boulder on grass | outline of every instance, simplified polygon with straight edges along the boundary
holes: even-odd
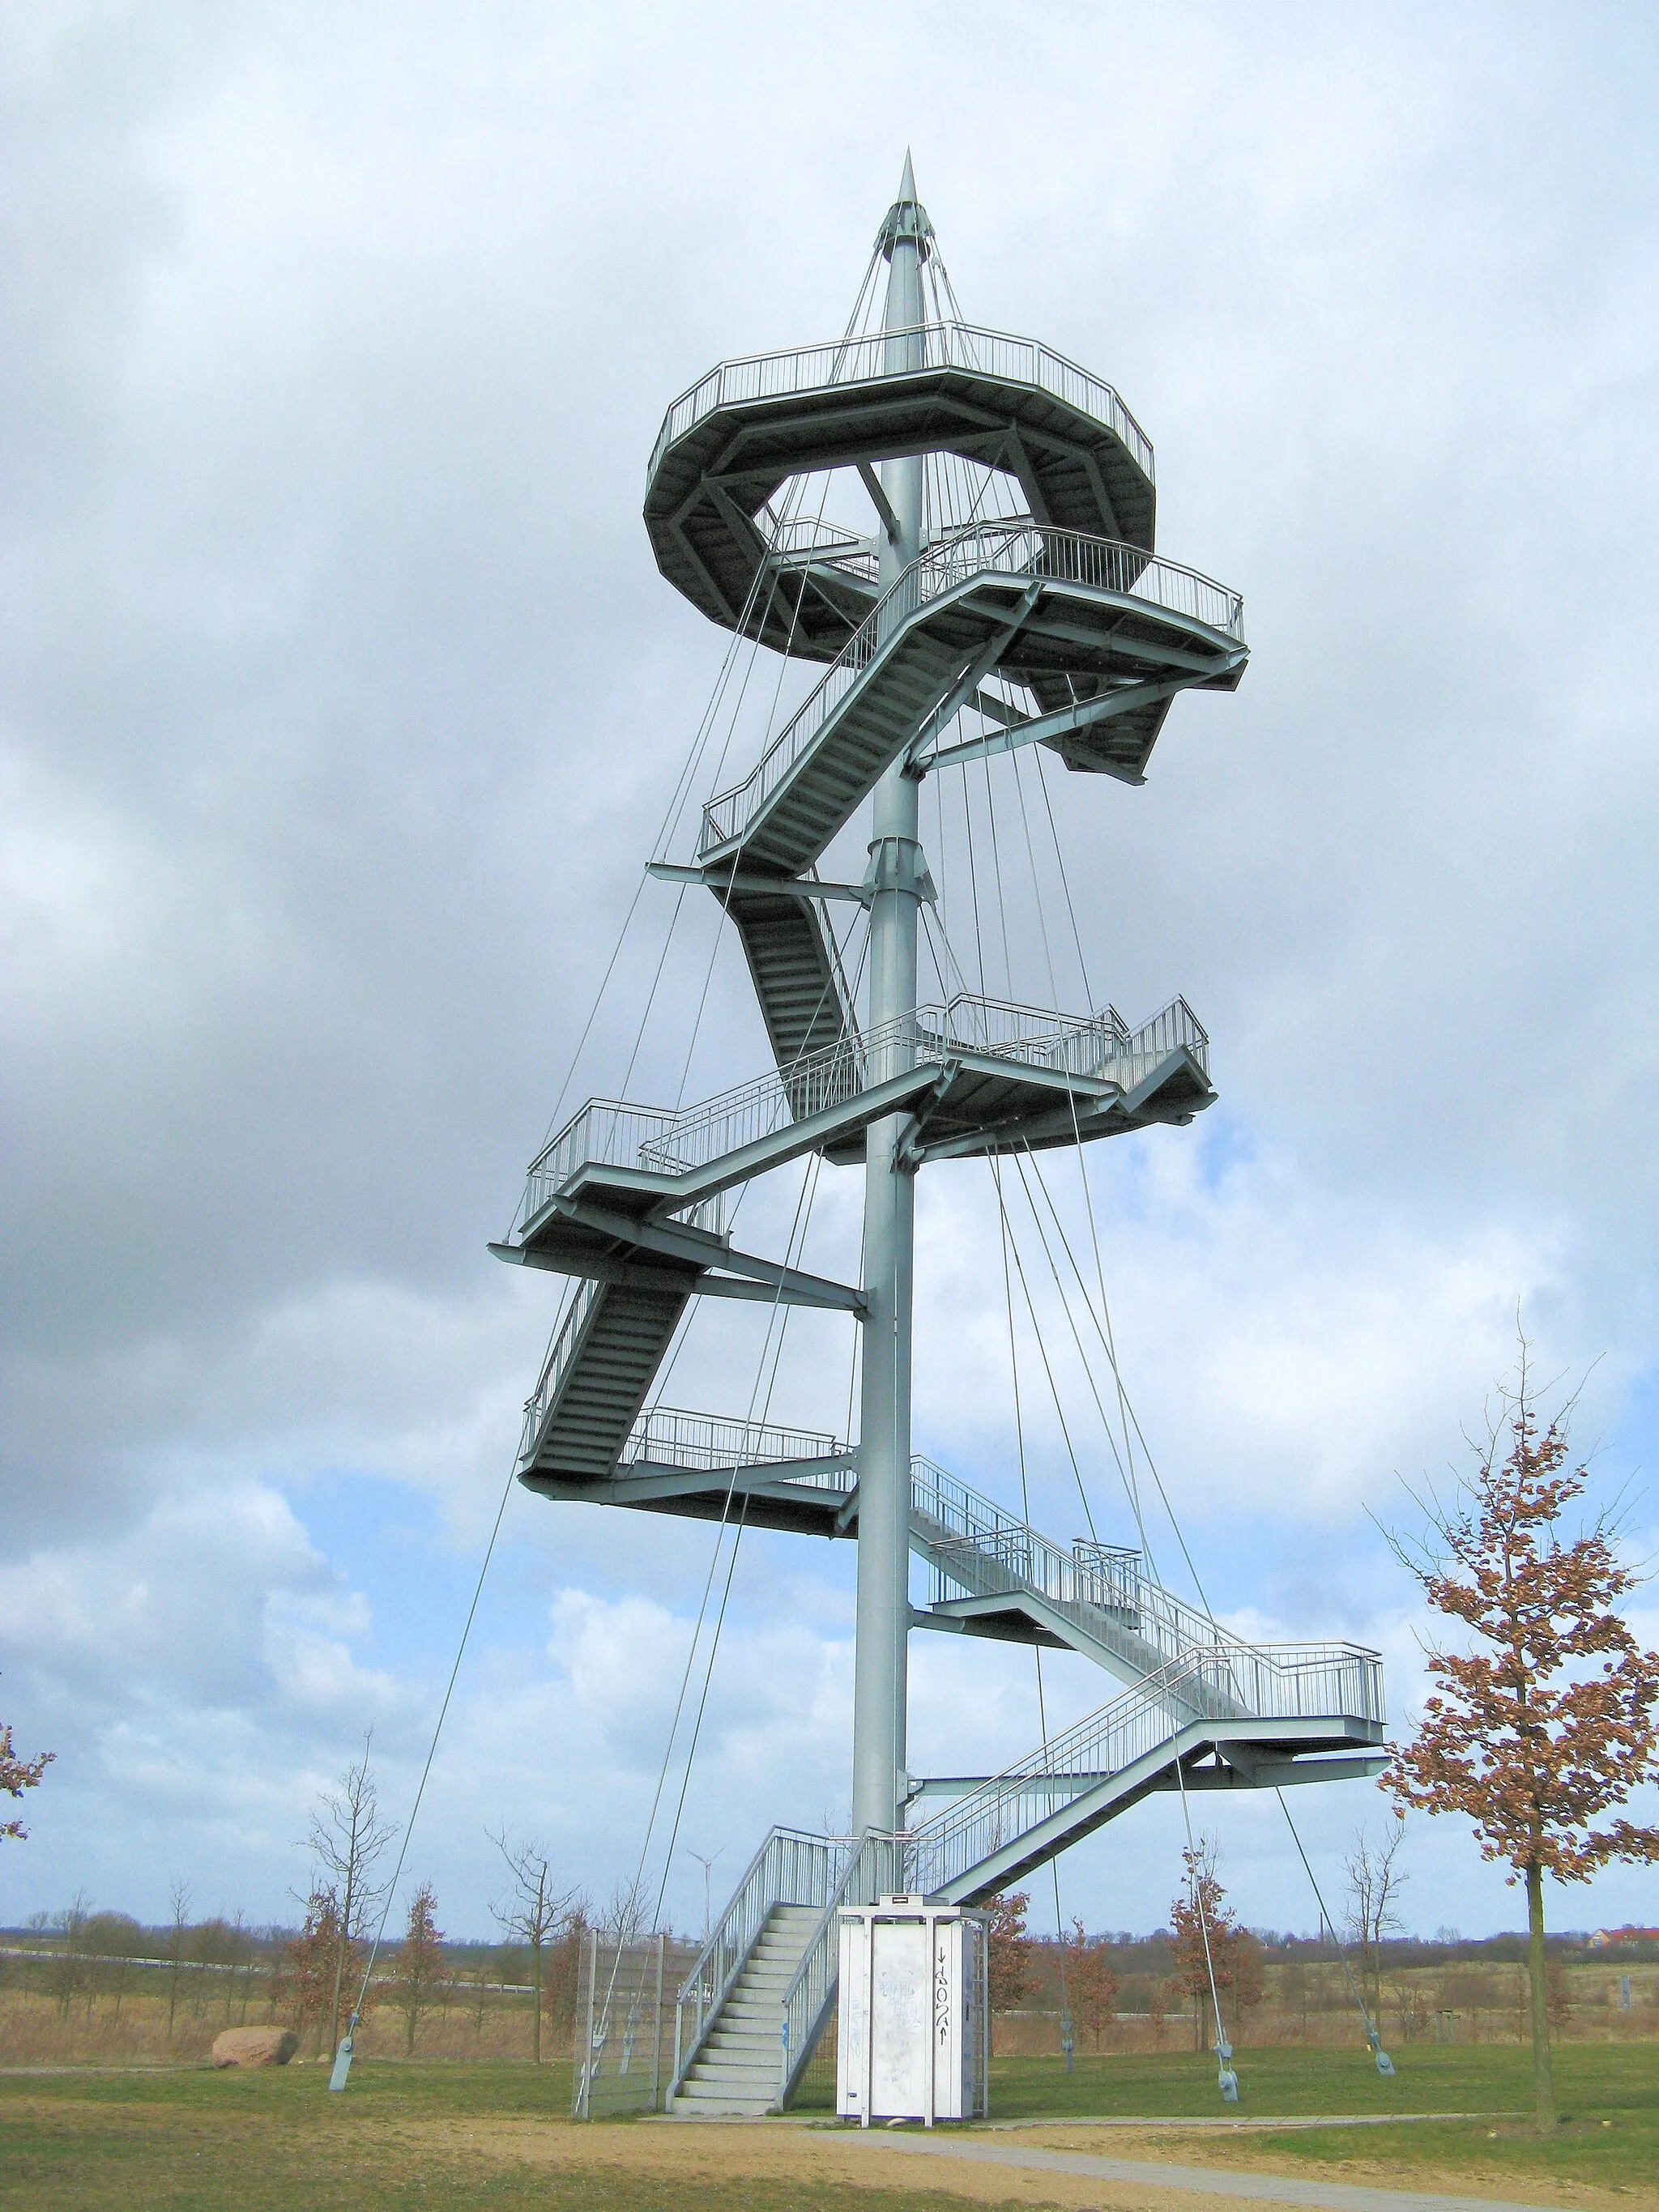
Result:
[[[293,2030],[273,2025],[237,2027],[223,2031],[215,2040],[210,2053],[215,2069],[243,2068],[286,2065],[297,2050],[299,2038]]]

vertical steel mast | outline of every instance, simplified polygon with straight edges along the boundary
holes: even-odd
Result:
[[[900,1113],[872,1124],[866,1135],[864,1264],[868,1315],[864,1337],[860,1427],[853,1789],[854,1831],[897,1829],[905,1802],[915,1182],[896,1158],[907,1117]],[[918,840],[919,787],[902,756],[884,772],[875,787],[868,880],[873,884],[870,934],[870,1027],[874,1033],[913,1027],[916,1004],[918,908],[925,868]],[[889,375],[923,367],[921,264],[927,252],[927,217],[917,202],[908,152],[898,198],[886,217],[880,240],[890,265],[884,312],[884,369]],[[920,454],[882,462],[880,586],[884,592],[921,553],[923,459]]]

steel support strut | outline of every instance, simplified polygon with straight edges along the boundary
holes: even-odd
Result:
[[[854,1832],[896,1830],[908,1792],[906,1745],[915,1180],[898,1158],[906,1116],[896,1114],[872,1125],[866,1134],[865,1267],[868,1313],[863,1343],[852,1812]],[[918,908],[923,870],[918,839],[919,785],[895,762],[875,786],[871,855],[870,1026],[915,1017]],[[889,273],[884,325],[887,340],[885,366],[890,374],[921,367],[922,222],[908,155],[897,204],[887,220]],[[920,553],[924,464],[920,455],[885,461],[880,471],[884,514],[879,585],[885,591]]]

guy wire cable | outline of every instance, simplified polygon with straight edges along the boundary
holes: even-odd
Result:
[[[1095,1313],[1092,1301],[1066,1237],[1052,1196],[1035,1158],[1027,1147],[1027,1152],[1055,1229],[1096,1332],[1104,1350],[1122,1398],[1123,1405],[1139,1441],[1166,1516],[1176,1538],[1205,1613],[1213,1621],[1214,1616],[1204,1591],[1203,1585],[1185,1540],[1184,1534],[1144,1435],[1143,1431],[1118,1370],[1109,1330],[1103,1331],[1099,1316]],[[1026,1192],[1028,1203],[1031,1203],[1029,1188]],[[1045,1234],[1042,1239],[1047,1251],[1047,1241]]]
[[[518,1468],[518,1454],[515,1449],[481,1565],[410,1814],[404,1829],[398,1855],[346,2034],[337,2054],[329,2086],[331,2091],[343,2091],[349,2074],[356,2027],[361,2018],[371,1977],[404,1867],[410,1838],[421,1805],[436,1750]]]
[[[1066,1238],[1050,1191],[1033,1154],[1032,1166],[1073,1271],[1109,1359],[1119,1402],[1127,1464],[1127,1478],[1133,1498],[1138,1499],[1139,1487],[1133,1475],[1133,1454],[1128,1433],[1132,1423],[1204,1613],[1213,1621],[1213,1615],[1200,1578],[1124,1384],[1116,1355],[1091,1182],[1078,1127],[1075,1097],[1069,1092],[1079,1171],[1085,1197],[1100,1297],[1100,1317],[1095,1317],[1092,1303]],[[1077,953],[1087,996],[1087,976],[1064,857],[1039,757],[1038,771]]]
[[[1002,1207],[999,1164],[994,1153],[990,1161],[996,1182],[1002,1230],[1002,1255],[1023,1517],[1028,1532],[1031,1527],[1029,1486],[1008,1251],[1009,1234],[1006,1209]],[[1063,1917],[1056,1852],[1050,1859],[1056,1921],[1062,2021],[1067,2014]],[[1041,1644],[1033,1643],[1042,1749],[1046,1764],[1048,1755],[1049,1733],[1048,1729]]]
[[[1328,1929],[1346,1981],[1364,2023],[1367,2040],[1380,2074],[1391,2077],[1395,2070],[1390,2057],[1382,2049],[1380,2008],[1378,2022],[1373,2023],[1361,1992],[1355,1984],[1346,1953],[1327,1908],[1303,1843],[1285,1799],[1283,1790],[1276,1786],[1275,1792],[1316,1897],[1322,1929]]]
[[[690,1644],[636,1869],[627,1893],[630,1900],[637,1899],[656,1819],[672,1756],[673,1747],[695,1661],[709,1595],[723,1545],[741,1462],[734,1457],[694,1632]],[[718,1643],[747,1511],[748,1494],[746,1491],[733,1539],[724,1589],[684,1772],[657,1905],[659,1914],[672,1861],[673,1838],[677,1836]],[[619,1942],[600,2016],[599,2040],[608,2033],[610,2013],[622,1951]],[[807,1178],[804,1176],[801,1193],[797,1197],[796,1214],[786,1247],[786,1266],[795,1249],[796,1227],[799,1225],[804,1243],[805,1231],[800,1214],[807,1195]],[[752,1420],[765,1358],[764,1342],[750,1403],[749,1419]],[[784,1287],[781,1273],[774,1292],[768,1327],[768,1341]],[[592,2051],[585,2055],[584,2064],[592,2064]]]
[[[1091,1541],[1098,1541],[1088,1496],[1047,1351],[1046,1344],[1005,1204],[1000,1176],[994,1167],[994,1182],[1005,1237],[1005,1254],[1011,1248],[1015,1268],[1019,1276],[1028,1313],[1042,1364]]]
[[[1216,2027],[1215,2051],[1218,2064],[1218,2087],[1224,2101],[1237,2103],[1238,2092],[1237,2072],[1231,2068],[1231,2047],[1226,2038],[1220,2009],[1203,1895],[1203,1869],[1194,1844],[1182,1764],[1178,1752],[1175,1762],[1188,1842],[1188,1863],[1191,1889],[1199,1919]]]

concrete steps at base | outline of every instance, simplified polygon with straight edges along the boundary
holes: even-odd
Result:
[[[681,2117],[761,2116],[775,2106],[781,2052],[781,2002],[821,1915],[815,1906],[775,1905],[744,1966],[713,2022],[668,2109]]]

